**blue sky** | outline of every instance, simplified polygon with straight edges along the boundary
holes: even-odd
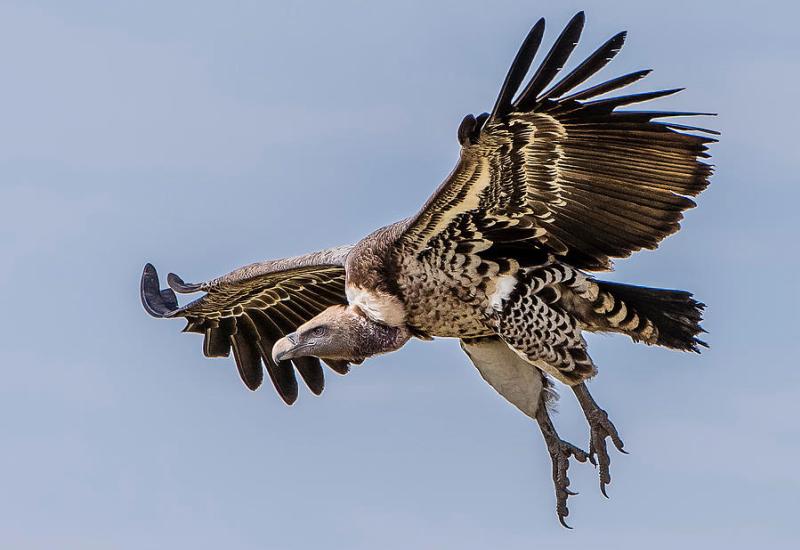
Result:
[[[147,548],[561,548],[790,547],[799,499],[798,451],[797,272],[798,44],[796,3],[670,2],[457,2],[135,2],[0,2],[0,309],[2,382],[0,386],[0,545],[6,548],[142,549]],[[689,89],[660,106],[720,113],[704,123],[724,132],[713,152],[717,174],[678,234],[653,251],[619,262],[613,280],[693,290],[707,305],[710,350],[699,357],[634,345],[617,337],[589,337],[601,373],[590,387],[619,427],[631,455],[613,454],[611,500],[600,497],[593,468],[572,467],[571,533],[556,522],[547,454],[536,427],[486,386],[453,341],[413,342],[397,353],[372,360],[346,377],[329,376],[321,399],[304,392],[294,407],[286,408],[269,387],[251,394],[240,384],[232,360],[204,360],[199,336],[178,334],[182,324],[150,320],[137,301],[138,278],[145,261],[194,281],[210,278],[246,263],[349,242],[415,211],[450,170],[457,156],[456,127],[465,113],[489,110],[507,68],[529,26],[541,15],[548,18],[548,41],[579,8],[588,18],[579,56],[623,28],[630,31],[627,47],[602,75],[655,68],[638,90],[683,86]],[[585,446],[586,428],[574,399],[564,394],[555,422],[564,438]]]

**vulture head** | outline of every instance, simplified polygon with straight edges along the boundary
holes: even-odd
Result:
[[[407,342],[411,335],[408,329],[404,326],[395,327],[376,322],[368,318],[358,306],[337,305],[328,308],[275,343],[272,352],[273,359],[278,362],[298,357],[313,356],[322,359],[337,360],[358,363],[373,355],[395,351]]]

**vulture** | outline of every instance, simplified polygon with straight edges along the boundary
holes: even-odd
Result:
[[[252,391],[263,383],[264,369],[282,400],[290,406],[298,397],[297,373],[312,393],[321,394],[324,384],[322,362],[340,375],[372,356],[398,350],[410,339],[456,338],[485,381],[514,406],[538,424],[550,456],[558,519],[567,528],[570,459],[596,465],[602,494],[610,482],[608,440],[623,453],[623,442],[605,410],[596,403],[585,385],[598,372],[584,337],[585,332],[619,333],[636,342],[699,353],[703,306],[691,293],[604,281],[595,274],[612,269],[613,258],[624,258],[641,249],[655,249],[663,239],[678,230],[684,211],[695,206],[693,198],[706,188],[713,168],[704,161],[715,131],[671,122],[668,117],[711,114],[625,108],[673,94],[681,89],[622,94],[617,92],[647,76],[648,70],[632,72],[589,86],[583,84],[607,65],[621,49],[627,33],[617,33],[566,74],[557,79],[578,42],[585,20],[583,11],[571,19],[533,71],[529,71],[544,35],[544,18],[532,27],[513,61],[490,113],[465,116],[457,131],[461,152],[456,167],[415,215],[378,229],[358,242],[294,257],[252,264],[204,283],[187,283],[173,273],[167,276],[167,289],[161,289],[156,268],[147,263],[141,279],[141,301],[152,317],[186,319],[185,331],[203,334],[203,354],[209,358],[233,356],[241,380]],[[588,451],[561,439],[551,419],[554,379],[572,390],[589,424]],[[198,299],[181,307],[175,293],[205,293]]]

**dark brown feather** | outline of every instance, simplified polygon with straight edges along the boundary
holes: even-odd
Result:
[[[258,336],[252,323],[245,315],[237,319],[237,331],[230,338],[232,344],[235,360],[241,379],[250,390],[256,390],[261,384],[263,380],[263,372],[258,345]]]
[[[585,14],[581,11],[572,18],[560,35],[526,88],[522,91],[514,106],[515,110],[522,112],[528,111],[535,106],[538,94],[551,82],[562,68],[578,43],[585,21]]]

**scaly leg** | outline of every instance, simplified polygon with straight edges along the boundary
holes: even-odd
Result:
[[[602,494],[608,498],[605,486],[611,482],[610,469],[610,458],[607,451],[606,438],[610,437],[614,445],[621,453],[628,454],[623,448],[624,445],[615,427],[608,417],[607,413],[597,405],[584,383],[571,386],[583,410],[590,427],[590,441],[589,454],[593,464],[595,455],[600,471],[600,486]]]
[[[567,506],[567,497],[578,494],[568,489],[570,482],[568,476],[569,458],[573,457],[580,462],[586,462],[590,457],[585,451],[561,439],[558,435],[549,416],[544,398],[543,398],[536,413],[536,420],[540,428],[551,458],[552,466],[552,474],[557,502],[557,514],[560,522],[565,528],[572,529],[564,520],[569,513]]]

